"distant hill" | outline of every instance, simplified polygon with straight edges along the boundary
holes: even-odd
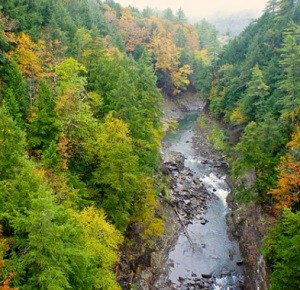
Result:
[[[216,15],[210,18],[209,21],[213,24],[214,24],[217,29],[220,33],[221,34],[226,34],[230,36],[236,36],[242,32],[253,20],[259,17],[259,12],[254,10],[245,10],[240,12],[232,14],[226,15]]]

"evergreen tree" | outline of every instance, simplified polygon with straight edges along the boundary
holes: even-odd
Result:
[[[264,119],[266,112],[267,108],[265,107],[266,99],[269,93],[269,87],[264,82],[262,72],[257,64],[253,69],[251,79],[248,83],[245,95],[241,102],[241,111],[251,120],[260,120]]]
[[[6,108],[11,115],[17,122],[20,126],[24,128],[26,120],[28,115],[29,103],[29,98],[27,90],[27,85],[26,81],[23,77],[19,68],[15,60],[7,63],[4,67],[3,72],[3,91],[2,93]]]
[[[268,234],[264,241],[263,250],[269,260],[271,260],[274,266],[271,278],[271,283],[270,290],[295,289],[299,288],[300,278],[300,227],[300,210],[294,213],[289,210],[285,210],[281,219],[278,223]]]
[[[31,115],[29,119],[28,132],[28,138],[29,146],[33,149],[44,149],[48,148],[50,143],[57,140],[58,136],[58,123],[57,116],[55,110],[55,100],[53,94],[50,90],[48,86],[45,82],[41,82],[38,89],[38,97],[32,110]]]
[[[283,117],[290,117],[294,125],[297,119],[299,122],[300,92],[300,27],[295,24],[296,23],[291,23],[288,29],[285,31],[284,36],[283,46],[281,50],[281,57],[280,64],[283,69],[283,75],[281,80],[279,83],[279,88],[283,95],[281,102],[283,109]]]

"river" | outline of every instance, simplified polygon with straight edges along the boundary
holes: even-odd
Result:
[[[190,169],[195,176],[199,178],[211,196],[206,202],[207,208],[204,217],[207,222],[204,224],[199,219],[195,218],[180,232],[176,241],[168,253],[166,271],[164,277],[160,277],[156,285],[156,289],[236,289],[242,289],[243,273],[242,260],[237,242],[229,238],[230,235],[226,221],[226,215],[230,212],[226,200],[227,195],[230,194],[230,189],[226,181],[226,172],[215,163],[219,157],[212,154],[208,156],[201,156],[201,150],[195,146],[194,138],[198,138],[196,146],[207,146],[201,136],[196,136],[194,128],[199,113],[189,113],[184,119],[179,122],[179,126],[175,133],[169,132],[165,138],[163,155],[172,154],[171,152],[179,152],[183,154],[185,158],[185,167]],[[207,283],[199,282],[203,277],[208,279]]]

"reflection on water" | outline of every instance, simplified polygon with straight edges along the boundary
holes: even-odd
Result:
[[[197,118],[197,114],[190,114],[187,118],[180,122],[179,127],[175,134],[171,133],[166,136],[165,142],[169,145],[167,150],[181,153],[186,157],[185,166],[190,168],[194,173],[203,183],[208,191],[213,194],[213,198],[207,202],[208,208],[204,218],[209,222],[203,225],[199,220],[195,219],[186,227],[190,238],[189,240],[184,233],[180,234],[176,243],[169,253],[168,262],[169,267],[168,276],[176,289],[180,289],[180,280],[188,278],[199,277],[203,275],[211,275],[214,282],[211,289],[239,289],[239,282],[242,276],[242,267],[237,265],[241,258],[239,248],[237,242],[229,239],[227,232],[226,215],[229,210],[226,201],[226,197],[230,192],[230,188],[226,182],[224,173],[218,172],[217,168],[213,167],[211,162],[203,162],[203,156],[197,156],[195,151],[192,146],[193,128]]]

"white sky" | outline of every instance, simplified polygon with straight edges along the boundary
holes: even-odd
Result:
[[[260,12],[264,9],[266,4],[267,0],[114,0],[123,6],[128,6],[130,5],[139,9],[143,9],[148,6],[152,8],[156,8],[160,10],[164,10],[167,8],[171,8],[175,13],[180,7],[184,10],[186,14],[189,18],[208,18],[216,14],[229,14],[238,12],[244,10],[254,10]]]

